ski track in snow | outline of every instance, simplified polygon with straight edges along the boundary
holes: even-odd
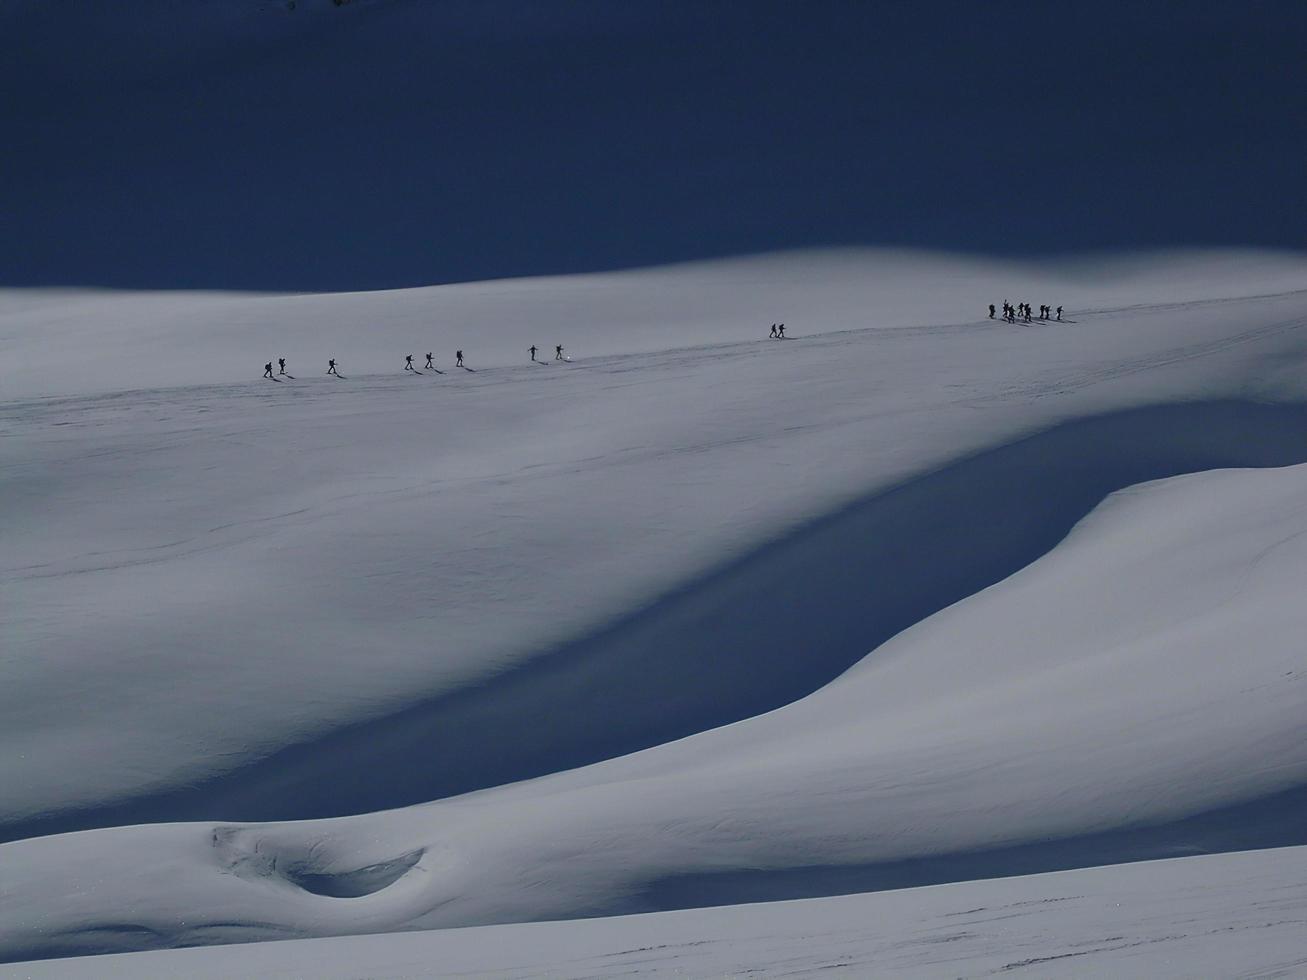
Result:
[[[0,953],[10,958],[585,916],[863,891],[1207,851],[1298,844],[1307,761],[1300,750],[1306,667],[1291,640],[1302,628],[1282,580],[1302,554],[1307,517],[1295,504],[1307,456],[1307,291],[1268,259],[1268,295],[1220,294],[1220,265],[1156,269],[1073,311],[1074,323],[943,323],[848,329],[845,259],[803,259],[803,275],[843,284],[819,331],[779,343],[713,326],[705,343],[614,353],[625,294],[740,277],[747,264],[568,280],[580,296],[593,279],[599,299],[575,328],[601,351],[554,372],[494,361],[527,339],[514,327],[475,371],[422,379],[357,372],[285,383],[202,383],[0,403],[6,636],[15,640],[0,695],[2,807]],[[1017,973],[1173,941],[1163,934],[1010,958],[992,969]],[[475,300],[475,288],[341,298],[342,328],[362,303]],[[38,301],[0,315],[20,353],[46,316]],[[143,826],[57,838],[37,835],[131,823]],[[292,825],[241,823],[351,814],[361,816]],[[857,958],[796,966],[856,971]],[[1168,691],[1150,717],[1147,685]],[[1239,475],[1222,467],[1288,467]],[[317,318],[332,298],[307,297]]]

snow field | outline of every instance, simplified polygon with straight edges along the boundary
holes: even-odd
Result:
[[[1307,853],[1301,847],[1112,866],[1034,876],[969,882],[866,895],[622,917],[227,946],[13,964],[0,975],[28,978],[170,978],[181,974],[201,980],[236,976],[350,978],[359,975],[394,977],[459,976],[523,978],[541,976],[713,977],[778,973],[852,977],[892,973],[895,977],[953,979],[960,974],[1026,977],[1135,977],[1294,976],[1307,962],[1301,938],[1307,900],[1302,880]]]
[[[840,254],[570,280],[567,319],[597,354],[564,366],[510,365],[546,283],[484,284],[522,314],[485,328],[505,362],[458,377],[180,383],[195,368],[181,343],[155,350],[178,384],[73,397],[25,396],[0,405],[7,648],[0,687],[0,950],[8,960],[220,942],[495,924],[867,890],[1233,848],[1300,843],[1305,709],[1296,570],[1307,538],[1303,291],[1248,297],[1249,282],[1293,285],[1290,261],[1190,256],[1082,287],[1096,311],[1069,325],[975,322],[865,329],[850,320],[867,282],[941,303],[976,270],[965,262]],[[11,297],[1,318],[12,350],[38,348],[50,325],[89,346],[102,308],[120,320],[103,357],[133,386],[155,303],[169,322],[212,325],[247,303],[315,306],[277,323],[304,345],[355,328],[355,305],[416,302],[423,291],[336,298]],[[674,324],[705,343],[620,352],[622,310],[646,289],[707,308],[777,278],[805,315],[765,317],[759,333]],[[796,341],[767,343],[766,323],[785,318]]]

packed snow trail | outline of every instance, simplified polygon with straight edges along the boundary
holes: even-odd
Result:
[[[1070,350],[1093,351],[1103,318],[1203,313],[1209,304],[1307,289],[1302,255],[1251,251],[1181,252],[1023,264],[907,251],[865,249],[804,252],[615,273],[506,280],[374,292],[279,294],[0,289],[0,392],[5,400],[64,397],[130,390],[232,384],[255,378],[270,356],[325,372],[330,357],[351,377],[398,373],[403,355],[418,348],[446,359],[461,347],[483,368],[528,367],[527,349],[535,343],[543,365],[553,367],[552,348],[561,342],[576,361],[687,350],[718,345],[746,345],[760,355],[798,357],[795,343],[763,345],[768,325],[783,314],[793,341],[856,329],[934,328],[982,334],[991,353],[1044,346],[1046,334],[1061,336]],[[984,319],[985,304],[1005,295],[1051,298],[1067,306],[1069,322],[1006,325]],[[884,365],[866,365],[873,380]]]

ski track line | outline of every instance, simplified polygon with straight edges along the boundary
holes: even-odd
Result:
[[[63,395],[0,402],[0,422],[32,420],[10,417],[16,411],[35,408],[47,414],[63,408],[124,400],[139,408],[145,395],[157,398],[185,393],[192,396],[206,392],[225,397],[272,398],[279,389],[268,389],[258,381],[234,381],[104,392],[89,396]],[[567,363],[584,370],[639,371],[640,365],[621,367],[632,362],[657,357],[682,357],[693,360],[735,354],[762,356],[766,348],[759,348],[760,339],[749,338],[667,348],[652,352],[607,354]],[[800,341],[805,348],[861,334],[940,333],[973,331],[978,327],[1014,327],[1059,326],[1056,320],[1009,323],[986,317],[975,320],[938,324],[870,325],[835,329],[809,335],[797,334],[784,341]],[[1305,294],[1307,290],[1290,290],[1263,294],[1076,310],[1074,316],[1098,318],[1125,313],[1156,313],[1283,298]],[[493,378],[469,378],[470,385],[506,382],[530,370],[524,365],[503,365],[483,368],[467,373],[493,375]],[[354,380],[371,382],[354,389],[412,388],[405,379],[388,372],[349,376]],[[296,393],[288,397],[321,397],[325,390],[337,391],[337,387],[323,388],[323,378],[305,377],[314,385],[296,385],[286,391]],[[162,401],[144,404],[159,408],[172,402]]]

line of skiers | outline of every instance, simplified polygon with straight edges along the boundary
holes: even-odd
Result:
[[[1016,307],[1004,300],[1002,307],[1002,318],[1010,323],[1015,323],[1019,317],[1028,323],[1034,319],[1031,305],[1027,303],[1019,303]],[[1056,307],[1055,315],[1052,305],[1040,304],[1038,319],[1046,321],[1051,320],[1062,321],[1063,306]],[[989,319],[996,318],[996,308],[994,304],[988,304]]]
[[[441,373],[434,363],[434,352],[429,352],[425,355],[425,359],[424,369],[431,370],[437,373]],[[417,369],[413,365],[413,355],[406,355],[404,369],[406,371],[412,371],[416,373]],[[468,370],[464,363],[464,355],[462,349],[456,352],[456,367],[462,367]]]
[[[273,362],[266,362],[263,378],[277,381],[283,376],[293,380],[294,376],[289,374],[286,369],[286,357],[276,359],[279,369],[278,376],[273,375]],[[439,373],[443,373],[434,365],[434,352],[427,352],[424,368]],[[562,361],[571,360],[565,356],[563,344],[555,345],[555,360]],[[455,366],[470,370],[464,363],[464,352],[458,349],[455,354]],[[414,355],[406,355],[403,370],[418,373],[413,364]],[[326,374],[339,377],[335,358],[329,360]],[[533,345],[528,349],[531,362],[544,363],[537,359],[538,346]],[[782,324],[780,336],[784,337]],[[773,325],[773,336],[776,329]]]
[[[294,376],[289,374],[286,369],[286,358],[278,358],[279,370],[278,375],[287,377],[293,380]],[[268,379],[277,380],[272,373],[272,362],[265,363],[265,371],[263,377]]]
[[[1002,305],[1002,319],[1014,324],[1019,317],[1028,323],[1035,319],[1031,305],[1023,302],[1014,306],[1005,300]],[[1046,321],[1051,320],[1062,321],[1063,306],[1057,306],[1055,310],[1051,305],[1041,304],[1037,319]],[[286,358],[278,358],[279,371],[277,377],[273,377],[271,361],[265,364],[264,378],[278,381],[280,376],[294,378],[286,372]],[[768,334],[769,339],[786,339],[784,323],[773,323]],[[429,351],[426,355],[425,369],[441,373],[434,363],[434,353]],[[564,356],[564,346],[555,344],[555,361],[570,360]],[[418,372],[413,365],[413,355],[406,355],[404,371]],[[538,347],[534,344],[528,348],[531,362],[545,363],[537,359]],[[327,374],[339,377],[335,359],[329,359]],[[455,366],[465,368],[463,351],[457,350]],[[998,311],[994,304],[988,304],[989,319],[994,319]]]

